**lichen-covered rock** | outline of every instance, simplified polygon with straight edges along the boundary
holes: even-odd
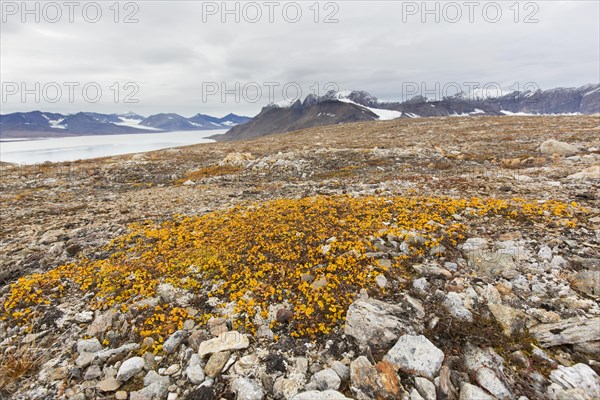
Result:
[[[357,399],[362,400],[371,398],[375,398],[375,395],[379,389],[378,374],[375,368],[366,357],[360,356],[351,363],[350,368],[350,374],[351,384],[350,388],[353,394]]]
[[[430,379],[433,379],[437,374],[444,360],[444,353],[429,341],[425,336],[402,335],[392,349],[385,355],[384,360],[389,362],[399,369],[406,373],[410,373]]]
[[[345,334],[353,337],[362,343],[370,346],[374,349],[387,350],[398,338],[402,333],[412,333],[412,324],[407,320],[406,315],[407,310],[399,306],[374,299],[360,299],[351,304],[347,312],[347,316],[345,328]]]
[[[579,344],[588,342],[592,342],[600,340],[600,317],[588,318],[573,318],[564,320],[560,322],[548,324],[541,324],[534,327],[530,330],[532,334],[539,342],[542,347],[551,347],[566,344]]]
[[[331,369],[333,369],[338,375],[342,381],[343,382],[348,381],[350,378],[350,368],[341,362],[339,361],[334,361],[331,365]]]
[[[117,374],[117,380],[121,382],[126,382],[135,375],[143,370],[145,365],[144,359],[141,357],[134,357],[124,361],[120,367]]]
[[[331,368],[326,368],[316,373],[311,377],[310,382],[306,387],[307,390],[317,390],[321,391],[328,390],[336,390],[340,388],[341,384],[341,379],[337,373]]]
[[[559,388],[554,387],[550,389],[551,397],[562,400],[562,398],[577,398],[577,396],[585,400],[594,400],[600,398],[600,378],[595,371],[585,364],[580,363],[569,367],[560,366],[550,374],[550,380],[556,384]]]
[[[175,332],[164,342],[163,347],[163,351],[168,354],[173,353],[185,339],[188,335],[188,332],[184,330],[180,330]]]
[[[237,378],[232,382],[231,387],[232,391],[237,394],[237,400],[263,400],[265,396],[265,392],[260,383],[254,380],[249,379],[245,378]]]
[[[488,304],[488,308],[494,317],[502,327],[505,335],[509,337],[516,333],[523,331],[530,319],[524,312],[511,307],[500,304]]]
[[[99,340],[95,338],[90,338],[92,339],[79,340],[77,343],[77,352],[81,354],[85,352],[90,353],[94,353],[99,351],[103,349],[103,347]]]
[[[458,319],[471,322],[473,320],[473,316],[470,310],[465,307],[463,297],[457,293],[453,292],[449,292],[445,297],[443,304],[450,313],[453,316]]]
[[[157,381],[147,386],[138,391],[131,392],[129,399],[132,400],[164,400],[168,394],[168,384],[162,381]]]
[[[199,384],[203,382],[205,378],[205,373],[203,369],[201,364],[201,360],[198,354],[192,354],[189,361],[188,365],[185,371],[185,373],[189,380],[194,384]]]

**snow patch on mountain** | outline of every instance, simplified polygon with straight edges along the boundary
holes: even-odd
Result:
[[[121,121],[122,122],[114,122],[115,125],[132,127],[140,129],[148,130],[153,131],[161,131],[163,130],[157,128],[141,125],[140,126],[140,122],[143,120],[136,119],[132,119],[121,117],[119,117]]]
[[[401,117],[402,113],[398,111],[382,109],[374,108],[365,106],[357,103],[347,98],[339,97],[339,101],[356,105],[372,112],[378,116],[380,120],[390,120],[395,119]]]
[[[61,125],[61,122],[64,121],[64,117],[63,119],[53,120],[49,120],[49,118],[48,117],[44,115],[45,118],[48,119],[48,123],[49,123],[51,128],[60,129],[67,129],[67,126],[63,125]]]

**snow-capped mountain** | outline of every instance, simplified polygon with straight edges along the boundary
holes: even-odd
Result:
[[[140,120],[140,121],[147,118],[139,114],[129,111],[129,112],[122,114],[118,114],[118,117],[122,118],[120,119],[135,120]]]
[[[105,114],[90,112],[81,112],[74,114],[63,114],[38,111],[22,112],[0,115],[0,137],[5,138],[28,137],[44,137],[86,135],[102,135],[140,133],[146,133],[157,131],[163,132],[185,130],[193,131],[198,130],[227,129],[241,123],[247,122],[251,118],[232,114],[220,118],[199,114],[190,118],[186,118],[177,114],[158,114],[147,117],[131,112],[124,114]]]
[[[542,91],[513,92],[496,97],[466,95],[462,93],[439,100],[429,100],[421,95],[404,102],[382,102],[367,92],[361,91],[331,91],[322,96],[309,95],[302,101],[298,99],[294,102],[284,101],[268,105],[248,123],[233,128],[223,135],[216,136],[221,140],[235,140],[256,137],[276,133],[283,133],[315,126],[369,120],[382,120],[400,118],[408,118],[452,116],[477,116],[579,114],[593,114],[600,113],[600,84],[592,84],[576,88],[559,88]]]

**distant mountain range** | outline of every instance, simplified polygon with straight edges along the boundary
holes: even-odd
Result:
[[[159,132],[228,129],[242,123],[248,122],[251,118],[233,114],[229,114],[222,118],[201,114],[188,118],[175,114],[158,114],[147,117],[134,113],[118,114],[104,114],[89,112],[81,112],[74,114],[64,114],[36,111],[31,112],[19,112],[10,114],[0,115],[0,138],[20,138],[53,137],[84,135],[108,135]]]
[[[365,91],[347,91],[339,92],[331,91],[320,97],[309,95],[302,101],[298,100],[291,104],[271,104],[263,108],[260,113],[246,123],[234,127],[224,134],[213,136],[218,140],[239,140],[292,131],[317,126],[361,121],[406,118],[482,115],[494,116],[511,115],[594,114],[600,113],[600,84],[592,84],[576,88],[559,88],[546,90],[515,92],[494,98],[478,98],[461,94],[433,101],[421,96],[417,96],[405,102],[382,102]]]
[[[303,101],[299,100],[292,103],[271,104],[263,108],[259,114],[252,118],[230,114],[220,118],[199,113],[189,118],[173,113],[163,113],[144,117],[135,113],[117,114],[104,114],[89,112],[81,112],[74,114],[64,114],[36,111],[0,115],[0,138],[24,138],[72,136],[81,135],[105,135],[158,132],[230,129],[225,133],[212,136],[218,140],[239,140],[293,131],[318,126],[362,121],[385,120],[400,118],[438,117],[449,116],[478,116],[582,114],[600,114],[600,84],[592,84],[576,88],[559,88],[548,90],[516,92],[493,98],[480,98],[460,94],[433,101],[419,95],[405,102],[383,102],[365,91],[331,91],[323,96],[308,95]]]

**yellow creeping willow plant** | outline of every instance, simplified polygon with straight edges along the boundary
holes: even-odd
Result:
[[[140,301],[155,296],[159,283],[167,283],[195,294],[219,298],[221,306],[227,304],[237,329],[255,332],[258,320],[267,318],[270,304],[286,303],[294,315],[289,328],[293,336],[315,337],[319,334],[326,334],[342,324],[348,307],[360,290],[376,288],[375,279],[381,273],[392,279],[402,276],[408,263],[425,254],[429,248],[442,244],[451,249],[463,239],[466,227],[462,224],[483,217],[494,217],[519,223],[531,221],[552,222],[567,227],[576,225],[575,213],[580,211],[577,205],[549,201],[531,204],[522,199],[458,199],[443,197],[379,197],[319,196],[300,199],[284,199],[241,206],[200,216],[180,216],[158,225],[149,222],[133,225],[128,234],[115,239],[109,247],[111,257],[99,260],[83,259],[76,263],[64,265],[44,273],[25,276],[10,286],[10,292],[2,299],[1,318],[30,328],[47,308],[58,304],[66,293],[90,294],[89,307],[100,310],[114,308],[124,313]],[[188,309],[165,303],[138,309],[142,316],[133,324],[140,339],[151,336],[159,343],[169,334],[182,327],[184,321],[192,316]],[[381,264],[366,256],[373,248],[372,242],[375,237],[392,237],[412,243],[412,254],[394,258],[391,265]],[[225,309],[197,306],[200,312],[193,317],[198,323],[205,323],[213,313],[222,313]],[[410,241],[417,234],[425,240]],[[454,218],[455,213],[462,215],[461,222]],[[386,290],[378,289],[383,298]]]

